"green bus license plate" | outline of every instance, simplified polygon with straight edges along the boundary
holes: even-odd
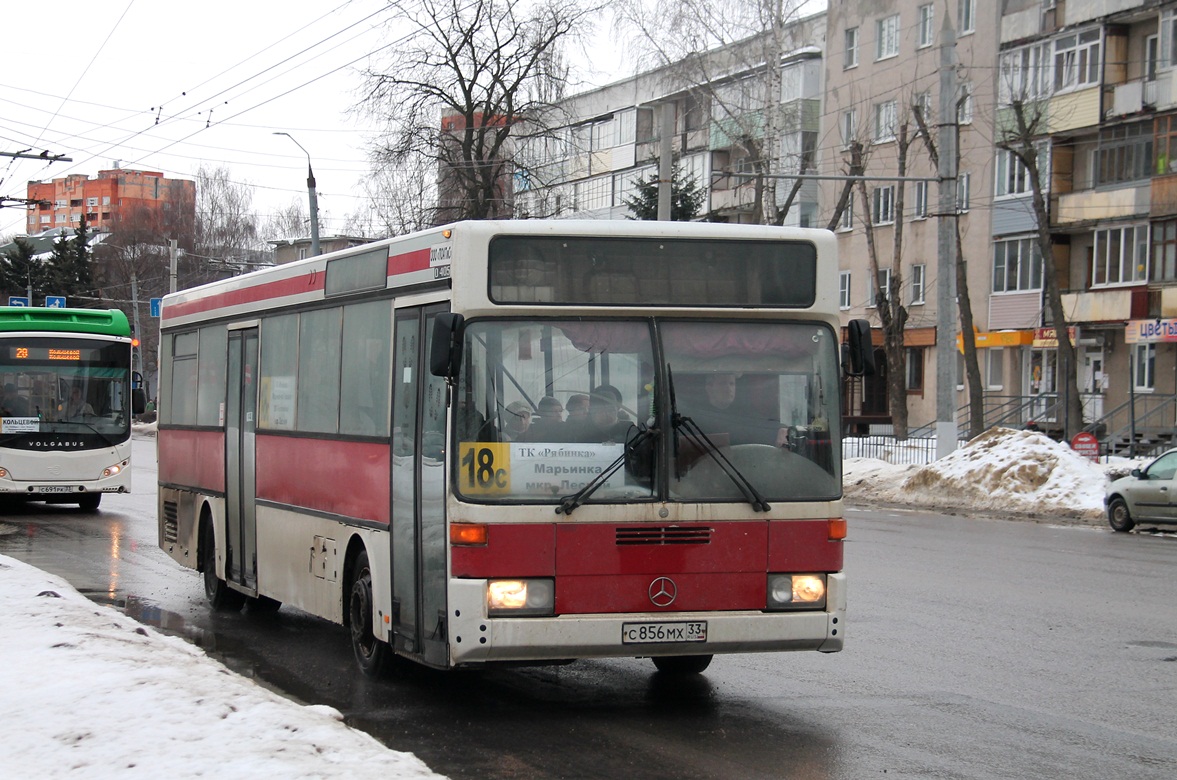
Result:
[[[660,622],[624,623],[622,627],[622,644],[706,642],[707,638],[707,621],[686,621],[684,622]]]

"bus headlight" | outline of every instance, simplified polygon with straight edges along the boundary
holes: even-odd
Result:
[[[105,478],[117,475],[127,466],[127,461],[123,461],[122,463],[111,465],[104,469],[102,473],[102,478]]]
[[[487,590],[488,615],[554,615],[554,582],[549,579],[519,579],[509,580],[488,580]]]
[[[824,574],[769,574],[767,586],[767,609],[774,610],[818,609],[824,608],[826,601],[826,579]]]
[[[8,477],[8,473],[6,469],[2,467],[0,467],[0,478],[6,478]]]

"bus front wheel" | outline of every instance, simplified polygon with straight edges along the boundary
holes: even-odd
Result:
[[[216,575],[216,552],[215,539],[211,519],[206,516],[201,522],[200,554],[206,599],[214,611],[229,611],[240,610],[245,602],[245,596],[230,588],[228,584]]]
[[[388,665],[391,649],[388,644],[377,638],[374,633],[373,616],[374,599],[373,598],[371,573],[367,552],[363,551],[359,555],[354,565],[350,591],[348,615],[352,645],[355,657],[362,672],[367,676],[374,677],[380,676]]]
[[[87,512],[93,512],[98,510],[102,497],[101,493],[86,493],[79,498],[78,504],[80,509]]]
[[[653,657],[652,661],[659,672],[667,674],[678,675],[699,674],[708,668],[713,656],[709,655],[675,656]]]

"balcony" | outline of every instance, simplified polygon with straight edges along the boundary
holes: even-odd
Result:
[[[1056,216],[1054,224],[1059,227],[1071,224],[1090,223],[1104,220],[1131,218],[1149,214],[1152,197],[1150,182],[1146,181],[1140,184],[1124,186],[1109,190],[1087,190],[1059,195]]]
[[[1144,318],[1148,316],[1148,291],[1145,285],[1134,287],[1103,288],[1074,293],[1066,293],[1062,295],[1063,309],[1069,313],[1068,318],[1071,322],[1084,323],[1123,321]]]

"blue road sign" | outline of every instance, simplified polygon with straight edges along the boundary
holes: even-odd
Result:
[[[162,298],[150,298],[150,316],[157,318],[161,316]]]
[[[21,296],[10,296],[8,300],[8,305],[16,307],[29,307],[29,298]]]
[[[66,308],[66,296],[46,296],[46,301],[45,306],[48,308]]]

